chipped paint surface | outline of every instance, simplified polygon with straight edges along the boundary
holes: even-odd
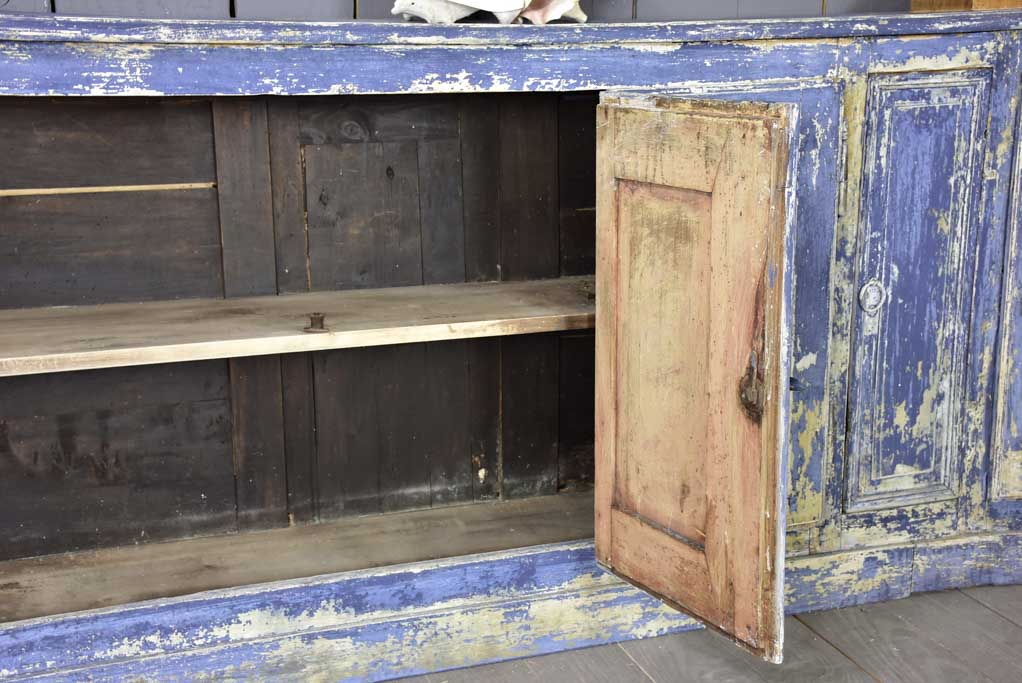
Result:
[[[199,594],[187,597],[10,624],[0,629],[0,680],[17,680],[26,674],[36,681],[195,681],[199,680],[372,681],[699,628],[696,623],[595,567],[591,542],[547,546]],[[904,597],[915,591],[1022,580],[1022,535],[978,536],[788,559],[787,613],[797,613]],[[399,611],[375,608],[392,600],[408,600],[409,608]],[[116,645],[101,653],[89,646]]]
[[[1022,11],[872,19],[839,19],[529,27],[202,22],[0,17],[0,94],[95,96],[419,93],[589,90],[621,87],[796,104],[800,110],[792,209],[795,231],[787,518],[789,610],[819,609],[907,595],[910,591],[1022,579],[1020,537],[989,532],[1022,530],[1022,306],[1019,133],[1016,129]],[[372,680],[691,628],[693,624],[596,569],[586,544],[318,579],[0,627],[0,679],[59,666],[80,667],[82,680],[194,680],[196,670],[214,677],[285,680]],[[859,293],[874,278],[884,285],[884,306],[877,316],[864,316]]]

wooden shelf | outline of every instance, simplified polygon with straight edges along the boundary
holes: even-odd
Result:
[[[174,362],[532,333],[591,328],[595,319],[590,276],[521,282],[440,285],[213,300],[190,300],[28,309],[0,310],[0,376],[10,376]],[[325,313],[326,333],[304,333],[311,312]]]

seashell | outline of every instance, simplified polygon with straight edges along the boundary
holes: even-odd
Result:
[[[510,23],[518,19],[519,15],[528,4],[528,0],[463,0],[456,2],[449,0],[396,0],[392,11],[393,15],[403,15],[406,20],[411,17],[417,17],[433,24],[451,24],[480,10],[492,12],[502,23]]]
[[[545,24],[560,18],[569,19],[581,23],[587,22],[587,17],[579,5],[579,0],[532,0],[527,9],[521,12],[520,16],[534,24]]]

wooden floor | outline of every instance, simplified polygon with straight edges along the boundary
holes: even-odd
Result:
[[[1001,586],[919,594],[903,600],[790,617],[786,620],[785,663],[773,666],[747,655],[718,635],[701,631],[605,646],[407,679],[419,683],[517,682],[586,683],[675,683],[689,681],[739,681],[791,683],[802,681],[918,681],[927,683],[977,681],[1022,681],[1022,586]]]

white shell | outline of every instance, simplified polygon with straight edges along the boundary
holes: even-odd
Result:
[[[393,15],[403,15],[406,21],[411,17],[417,17],[431,24],[451,24],[474,13],[477,8],[445,0],[396,0],[392,11]]]
[[[493,12],[500,22],[505,24],[517,20],[520,13],[528,4],[528,0],[462,0],[456,3],[449,0],[396,0],[392,11],[393,15],[402,15],[406,18],[417,17],[434,24],[446,24],[453,23],[480,10]]]
[[[579,5],[579,0],[532,0],[527,9],[521,12],[521,17],[528,20],[534,24],[545,24],[561,18],[569,19],[581,23],[587,22],[587,17]]]

